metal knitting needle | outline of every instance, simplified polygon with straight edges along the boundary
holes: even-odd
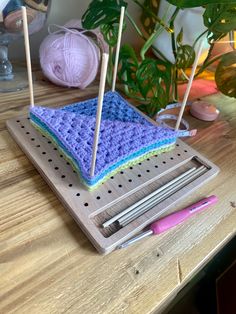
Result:
[[[129,223],[133,220],[153,207],[158,204],[165,199],[169,197],[183,187],[194,180],[194,179],[207,169],[203,166],[201,166],[193,172],[186,177],[183,178],[179,181],[172,185],[167,189],[156,195],[143,204],[137,207],[132,211],[118,219],[119,225],[124,226]]]
[[[188,207],[176,212],[169,215],[155,222],[150,225],[149,230],[146,231],[126,242],[122,244],[117,247],[119,249],[125,248],[138,241],[148,236],[153,234],[155,235],[160,234],[170,229],[184,221],[196,213],[203,210],[207,208],[211,205],[216,203],[219,199],[214,195],[211,196],[207,198],[205,198],[198,202]]]
[[[192,177],[194,175],[200,171],[204,166],[201,166],[203,167],[197,169],[195,168],[193,172],[189,173],[188,176],[185,176],[173,184],[172,184],[164,190],[159,193],[156,194],[152,197],[147,200],[147,201],[140,205],[135,207],[132,211],[121,217],[118,221],[121,225],[122,223],[122,222],[128,219],[130,218],[128,217],[132,217],[137,213],[143,212],[141,211],[146,209],[145,208],[154,202],[156,204],[155,202],[160,200],[161,201],[163,200],[163,196],[165,198],[169,196],[177,189],[181,186],[186,184]]]
[[[199,176],[206,171],[206,168],[202,168],[199,172],[197,172],[190,178],[186,179],[186,181],[182,182],[182,184],[176,187],[175,188],[174,190],[170,191],[164,195],[159,199],[158,200],[154,200],[149,206],[145,207],[140,211],[136,213],[132,216],[128,218],[121,223],[119,221],[120,225],[120,226],[124,227],[131,222],[140,216],[145,213],[152,208],[175,193],[180,189],[187,185],[189,183],[190,183]]]
[[[155,195],[156,195],[170,186],[181,179],[182,178],[187,176],[195,170],[196,170],[196,167],[194,167],[186,171],[177,177],[165,184],[156,190],[139,201],[134,204],[130,206],[120,213],[116,215],[102,224],[102,227],[105,228],[112,224],[112,223],[116,221],[121,217],[125,215],[125,214],[129,212],[134,208],[145,202],[149,199]]]

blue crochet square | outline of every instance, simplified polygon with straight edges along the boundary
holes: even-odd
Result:
[[[118,93],[109,92],[104,95],[104,99],[97,154],[95,173],[94,177],[90,177],[94,133],[96,121],[97,98],[63,107],[59,109],[54,109],[38,106],[31,108],[30,115],[33,125],[41,132],[51,139],[56,146],[61,150],[79,174],[84,184],[89,187],[94,187],[121,169],[136,163],[144,156],[151,153],[156,154],[158,150],[162,151],[169,148],[174,145],[178,134],[173,130],[163,127],[154,125],[148,121],[128,104]]]

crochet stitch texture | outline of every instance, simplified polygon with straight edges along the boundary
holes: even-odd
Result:
[[[33,125],[42,133],[52,140],[53,142],[71,163],[73,167],[78,173],[83,184],[91,189],[96,187],[109,177],[122,169],[135,164],[148,157],[172,149],[177,138],[177,132],[171,129],[160,126],[155,126],[134,109],[116,92],[107,92],[104,96],[102,115],[97,155],[95,173],[94,177],[90,177],[90,170],[92,157],[93,141],[96,120],[97,98],[74,104],[58,109],[52,109],[40,106],[36,106],[30,109],[30,117]]]

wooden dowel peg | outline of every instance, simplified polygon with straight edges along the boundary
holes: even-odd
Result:
[[[27,67],[28,79],[30,98],[30,103],[31,107],[34,107],[34,102],[33,83],[32,75],[31,56],[30,49],[29,36],[28,25],[26,8],[23,5],[21,8],[23,20],[23,26],[24,38],[25,48]]]
[[[199,60],[200,57],[202,52],[203,46],[204,41],[202,40],[199,45],[198,51],[194,62],[189,80],[187,86],[186,92],[185,92],[183,101],[181,107],[178,117],[177,122],[175,128],[176,132],[178,130],[180,125],[187,102],[192,85],[194,77]]]
[[[106,52],[102,56],[102,63],[100,79],[99,91],[97,109],[96,120],[96,124],[94,138],[92,156],[92,160],[91,167],[90,176],[93,177],[95,172],[96,160],[97,152],[99,137],[100,128],[102,111],[104,95],[106,79],[109,56]]]
[[[116,49],[115,62],[113,74],[112,89],[113,93],[115,90],[116,81],[117,75],[118,66],[119,58],[120,49],[122,34],[123,26],[125,10],[125,6],[121,7],[121,11],[119,24],[118,37]]]

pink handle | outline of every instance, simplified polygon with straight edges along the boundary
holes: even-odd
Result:
[[[210,197],[203,199],[197,203],[194,204],[188,207],[170,215],[163,218],[151,224],[150,228],[153,232],[153,234],[160,234],[182,222],[197,212],[201,211],[205,209],[211,205],[216,203],[219,199],[214,195],[210,196]]]

